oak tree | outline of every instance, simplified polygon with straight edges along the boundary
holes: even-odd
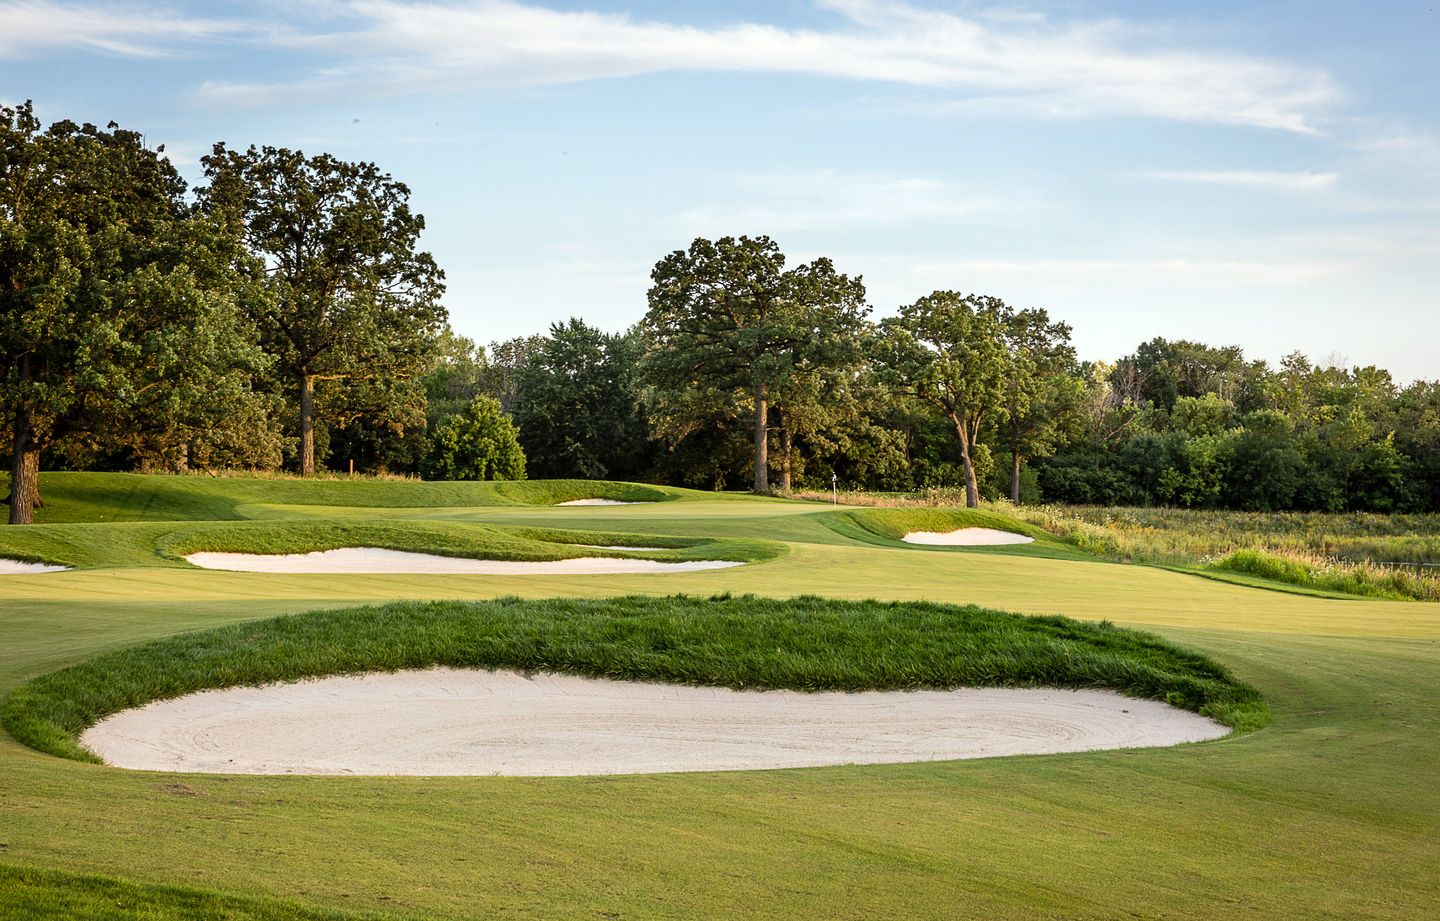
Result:
[[[644,364],[645,377],[662,395],[698,387],[721,392],[744,391],[753,406],[754,492],[769,493],[768,454],[770,401],[783,396],[793,376],[808,363],[838,364],[854,353],[868,313],[862,279],[837,273],[831,261],[824,258],[787,270],[784,255],[768,236],[710,239],[696,238],[687,250],[677,250],[659,261],[654,269],[643,331],[650,345]]]
[[[419,380],[429,366],[429,354],[445,323],[443,274],[431,256],[417,248],[425,219],[409,208],[409,188],[368,162],[346,162],[324,153],[307,157],[303,152],[267,146],[238,151],[219,144],[202,160],[209,185],[199,193],[204,209],[229,223],[264,261],[270,296],[253,320],[298,404],[300,473],[311,476],[316,466],[317,383],[383,381],[385,386],[355,387],[363,399],[351,402],[343,390],[325,396],[333,414],[370,417],[397,430],[423,423],[423,389]]]

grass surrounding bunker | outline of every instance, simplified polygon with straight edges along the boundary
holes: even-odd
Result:
[[[974,917],[1419,918],[1440,899],[1434,867],[1440,854],[1440,728],[1432,693],[1440,663],[1440,605],[1266,591],[1151,566],[1121,565],[1067,545],[925,550],[862,529],[843,506],[679,491],[677,500],[612,510],[470,503],[476,484],[356,482],[353,494],[294,481],[46,473],[49,523],[5,532],[1,555],[76,564],[75,571],[0,580],[0,692],[119,651],[283,615],[423,599],[489,602],[504,594],[539,600],[744,591],[779,599],[818,593],[834,599],[918,599],[1132,626],[1209,657],[1263,694],[1272,719],[1263,729],[1202,745],[1028,757],[771,771],[568,778],[231,776],[117,770],[42,753],[0,732],[0,915],[117,918],[464,918],[507,914],[532,917],[952,917],[958,904]],[[200,570],[156,550],[166,534],[275,525],[396,528],[445,542],[473,527],[546,543],[644,546],[708,554],[729,540],[774,554],[762,565],[683,575],[462,577],[250,574]],[[192,484],[228,490],[232,517],[262,518],[254,523],[219,521]]]
[[[442,667],[550,671],[616,679],[745,688],[854,691],[979,686],[1106,688],[1170,703],[1246,731],[1263,726],[1268,714],[1258,693],[1211,660],[1144,633],[1057,617],[1024,617],[979,608],[917,603],[840,602],[811,597],[782,601],[750,597],[701,599],[677,596],[660,599],[634,596],[594,601],[505,599],[478,603],[407,603],[294,616],[184,635],[112,653],[40,678],[15,691],[3,706],[4,727],[18,739],[45,752],[82,760],[95,760],[76,740],[80,732],[107,715],[152,701],[212,688],[261,684],[327,675]]]

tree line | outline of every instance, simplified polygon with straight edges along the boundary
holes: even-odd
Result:
[[[698,239],[656,261],[643,320],[624,333],[610,335],[573,318],[539,335],[481,346],[452,332],[443,306],[444,274],[419,244],[425,220],[409,208],[409,188],[373,165],[272,147],[237,150],[220,143],[203,159],[204,183],[191,191],[167,159],[132,130],[61,122],[43,128],[28,105],[0,108],[0,435],[10,447],[10,521],[27,522],[41,502],[40,468],[172,471],[231,468],[389,472],[441,479],[610,478],[771,492],[826,486],[895,491],[963,485],[968,504],[996,495],[1027,501],[1256,509],[1440,510],[1440,382],[1399,385],[1383,369],[1316,366],[1297,353],[1273,367],[1234,348],[1156,338],[1112,363],[1078,361],[1067,324],[988,296],[938,290],[875,322],[861,277],[843,274],[826,257],[793,266],[767,236]]]

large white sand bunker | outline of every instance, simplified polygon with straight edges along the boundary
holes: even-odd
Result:
[[[967,527],[947,532],[920,531],[908,533],[901,538],[904,542],[925,545],[958,546],[988,546],[1032,543],[1034,538],[1013,532],[983,527]]]
[[[759,692],[600,680],[550,674],[434,669],[318,679],[289,684],[207,691],[116,714],[84,732],[81,742],[111,765],[136,769],[225,773],[468,775],[577,775],[754,769],[922,761],[1169,745],[1218,738],[1229,731],[1212,720],[1153,701],[1127,698],[1111,692],[1019,689],[851,693]]]
[[[37,574],[65,571],[70,567],[21,561],[0,558],[0,575],[14,575]]]
[[[602,498],[583,498],[555,503],[559,506],[613,506],[643,504],[649,504],[641,501],[625,500],[617,500]]]
[[[292,554],[268,555],[239,553],[199,552],[184,557],[189,563],[202,568],[244,572],[303,574],[413,574],[560,575],[639,574],[679,573],[727,568],[744,564],[732,561],[686,561],[672,562],[642,559],[589,557],[550,561],[507,561],[468,558],[360,547]]]

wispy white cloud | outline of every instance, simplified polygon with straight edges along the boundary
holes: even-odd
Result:
[[[1304,133],[1316,132],[1341,97],[1326,72],[1276,59],[1225,51],[1181,48],[1149,31],[1115,19],[1054,22],[1045,17],[983,16],[867,0],[819,0],[818,5],[835,15],[835,25],[822,29],[790,29],[750,22],[700,27],[607,13],[559,10],[508,0],[402,2],[398,0],[339,0],[313,8],[332,13],[329,23],[306,22],[303,31],[271,36],[270,40],[318,58],[309,75],[285,82],[209,82],[196,97],[210,103],[261,105],[274,100],[330,96],[346,92],[398,94],[521,85],[544,85],[670,72],[730,72],[789,73],[925,89],[953,99],[1000,99],[1028,112],[1048,112],[1069,117],[1121,115],[1250,126]]]
[[[62,3],[49,0],[22,0],[18,2],[0,2],[0,58],[33,58],[55,50],[76,49],[143,58],[167,56],[195,43],[250,30],[252,26],[236,20],[188,17],[173,10],[150,5]]]
[[[1252,189],[1288,191],[1311,191],[1333,188],[1339,176],[1333,172],[1238,170],[1203,171],[1187,170],[1148,170],[1135,173],[1138,177],[1157,180],[1229,186]]]
[[[1349,272],[1351,265],[1318,259],[1309,260],[1144,258],[1038,258],[1030,259],[984,259],[915,261],[907,268],[913,279],[941,287],[945,282],[967,284],[973,279],[1003,286],[1019,280],[1042,280],[1047,287],[1083,286],[1087,291],[1201,285],[1207,288],[1299,287]]]
[[[935,178],[833,170],[809,170],[766,173],[746,176],[732,182],[721,181],[712,193],[724,203],[699,205],[682,211],[673,221],[680,233],[713,236],[726,234],[848,230],[860,227],[885,227],[923,222],[972,221],[980,217],[1002,215],[1009,218],[1033,213],[1046,205],[1032,196],[1004,196]]]

